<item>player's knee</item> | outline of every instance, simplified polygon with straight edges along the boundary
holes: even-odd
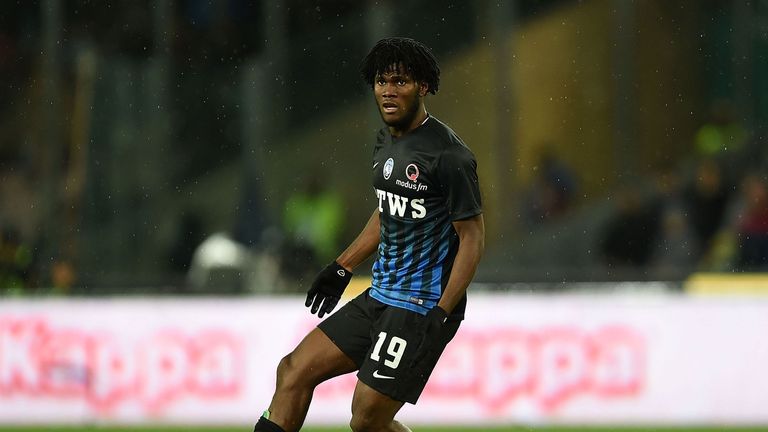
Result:
[[[370,423],[371,423],[369,419],[367,419],[360,415],[353,415],[350,421],[350,427],[353,432],[360,432],[372,430]]]
[[[383,421],[375,416],[362,413],[354,413],[350,421],[350,427],[353,432],[379,432],[382,430],[386,430],[386,425],[391,422],[391,420]]]
[[[278,386],[285,387],[294,387],[300,384],[303,376],[304,375],[294,360],[292,354],[288,354],[280,360],[277,370],[277,380]]]

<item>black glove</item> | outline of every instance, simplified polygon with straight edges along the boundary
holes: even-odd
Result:
[[[419,330],[419,344],[417,345],[416,354],[411,365],[414,366],[419,363],[425,358],[431,355],[435,347],[440,345],[438,342],[444,326],[447,320],[448,316],[447,312],[437,305],[428,312],[424,318],[422,326]]]
[[[304,306],[311,307],[311,314],[318,313],[318,317],[321,318],[326,314],[331,312],[337,304],[342,294],[352,277],[352,273],[334,261],[323,269],[316,277],[309,290]]]

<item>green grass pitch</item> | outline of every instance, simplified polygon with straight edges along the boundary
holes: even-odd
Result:
[[[552,432],[768,432],[768,426],[758,427],[732,427],[728,426],[710,427],[680,427],[676,428],[668,427],[540,427],[514,426],[490,428],[486,427],[426,427],[412,426],[413,432]],[[248,432],[252,431],[252,427],[247,426],[215,427],[139,427],[75,426],[69,427],[41,426],[37,427],[7,426],[0,426],[0,432]],[[349,428],[342,427],[334,428],[314,428],[306,427],[301,432],[349,432]]]

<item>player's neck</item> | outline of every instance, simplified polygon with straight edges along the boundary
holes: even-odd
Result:
[[[393,137],[398,138],[410,132],[424,124],[428,120],[429,116],[424,105],[421,105],[418,110],[412,121],[408,123],[405,127],[394,126],[390,126],[389,129],[390,133]]]

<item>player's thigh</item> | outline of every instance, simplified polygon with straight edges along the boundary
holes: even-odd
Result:
[[[367,290],[347,303],[341,308],[318,325],[319,329],[343,352],[355,363],[358,368],[363,364],[370,350],[372,339],[371,331],[381,312],[385,310],[386,306],[370,298]]]
[[[423,328],[426,317],[416,312],[397,308],[388,308],[376,323],[373,333],[377,339],[369,351],[357,375],[358,379],[373,389],[396,400],[415,404],[423,390],[444,349],[456,333],[460,325],[460,321],[450,321],[443,326],[439,339],[426,346],[421,345],[421,334],[413,329]]]
[[[394,399],[372,388],[363,382],[358,380],[353,396],[352,405],[352,423],[361,423],[371,425],[387,425],[392,421],[397,413],[405,403]]]
[[[307,335],[289,355],[285,357],[281,363],[282,374],[302,381],[306,381],[316,384],[331,378],[357,370],[357,366],[354,361],[341,351],[321,329],[315,328]]]

